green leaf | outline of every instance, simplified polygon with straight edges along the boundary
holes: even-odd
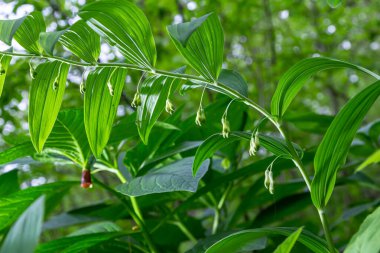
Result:
[[[63,35],[59,38],[59,42],[77,56],[87,62],[96,63],[98,59],[100,52],[100,36],[96,33],[83,21],[79,20],[62,34]]]
[[[10,62],[12,58],[11,56],[7,56],[7,55],[0,54],[0,71],[4,71],[2,72],[0,72],[0,98],[2,93],[2,92],[4,85],[7,72]]]
[[[206,139],[198,148],[195,156],[195,160],[193,166],[193,173],[195,174],[203,161],[208,158],[212,156],[216,151],[233,142],[243,139],[250,140],[251,134],[243,132],[238,132],[234,131],[236,132],[231,132],[229,138],[223,138],[221,134],[215,134]],[[261,134],[259,134],[260,145],[261,145],[269,151],[276,155],[281,157],[290,159],[292,157],[288,148],[282,140],[272,137]],[[300,147],[295,148],[300,151]]]
[[[339,168],[344,164],[352,141],[365,116],[380,94],[380,81],[377,81],[363,90],[350,100],[348,102],[338,113],[328,129],[322,141],[317,150],[314,162],[315,172],[315,176],[311,188],[312,188],[311,192],[313,203],[317,208],[321,208],[325,207],[333,191],[336,179],[336,175]]]
[[[7,234],[0,250],[0,253],[18,252],[29,253],[33,253],[38,243],[43,221],[44,213],[44,209],[45,197],[41,196],[29,206],[27,210],[25,211],[11,228]]]
[[[54,53],[54,49],[56,44],[59,40],[62,35],[67,31],[65,30],[61,30],[63,31],[48,32],[44,32],[40,34],[39,41],[40,44],[43,49],[44,52],[49,55],[53,55]]]
[[[335,8],[341,5],[342,1],[343,0],[327,0],[327,4],[328,3],[330,7]]]
[[[0,231],[6,228],[14,222],[35,200],[44,194],[47,198],[46,205],[46,213],[50,212],[53,207],[60,202],[60,198],[63,194],[67,192],[69,188],[73,186],[73,182],[56,182],[35,187],[31,187],[0,198]]]
[[[233,70],[222,69],[218,78],[218,83],[220,83],[238,92],[242,95],[246,97],[248,96],[248,87],[246,82],[241,75],[237,72]]]
[[[380,79],[380,76],[366,69],[356,65],[346,62],[328,58],[320,57],[315,57],[302,60],[290,68],[281,78],[272,99],[271,106],[271,111],[274,116],[281,118],[291,103],[308,79],[313,75],[320,71],[329,69],[338,68],[348,68],[360,71],[369,75],[377,79]]]
[[[379,163],[380,161],[380,150],[377,150],[364,161],[360,164],[356,170],[356,172],[364,169],[370,165],[372,164]]]
[[[218,241],[208,248],[205,253],[217,253],[222,252],[237,253],[248,244],[257,239],[265,236],[278,235],[289,236],[294,232],[294,228],[262,228],[246,230],[234,233]],[[299,242],[307,247],[314,252],[321,253],[329,253],[327,245],[323,240],[307,231],[303,231],[299,236]]]
[[[361,225],[358,232],[352,237],[344,253],[357,253],[361,252],[372,253],[378,253],[380,250],[380,240],[377,239],[380,238],[380,229],[379,231],[380,223],[380,206],[374,212],[367,217]]]
[[[91,27],[99,34],[107,39],[119,49],[128,62],[151,70],[154,66],[156,61],[156,49],[150,25],[144,13],[132,2],[125,0],[105,0],[87,4],[78,14],[82,19],[86,20]]]
[[[29,52],[37,54],[41,54],[43,50],[39,43],[39,36],[41,32],[45,32],[46,28],[44,20],[42,14],[39,12],[33,12],[26,17],[20,26],[19,26],[14,35],[15,40],[24,48]]]
[[[127,72],[127,70],[119,68],[111,68],[107,67],[105,68],[98,68],[89,74],[86,81],[86,91],[84,97],[84,119],[85,127],[90,147],[96,158],[99,158],[109,139],[116,114]],[[113,93],[113,97],[110,93],[109,85],[112,85]]]
[[[82,166],[82,167],[86,166],[90,154],[90,150],[86,135],[85,128],[83,120],[84,116],[84,113],[82,109],[73,109],[60,112],[50,135],[46,142],[44,152],[45,150],[49,153],[54,153],[66,156],[74,162]]]
[[[26,18],[26,16],[18,19],[8,20],[0,20],[0,40],[2,41],[9,46],[11,46],[12,40],[14,36],[14,35],[19,27],[23,22]]]
[[[18,169],[17,171],[16,169],[11,171],[0,175],[0,197],[4,197],[19,190],[18,175]]]
[[[151,170],[146,174],[140,177],[133,178],[132,180],[127,183],[117,186],[116,190],[123,194],[130,196],[139,196],[156,193],[179,191],[185,191],[196,192],[199,182],[206,172],[209,166],[209,161],[203,162],[194,178],[192,175],[192,167],[194,160],[193,156],[188,158],[184,158],[171,164],[167,165],[163,167]]]
[[[205,78],[209,81],[216,82],[220,74],[223,60],[224,40],[223,30],[218,17],[215,13],[210,13],[192,21],[184,23],[171,25],[167,27],[168,32],[176,47],[192,67]]]
[[[5,150],[1,152],[0,153],[0,164],[5,164],[13,161],[19,158],[20,158],[33,155],[35,153],[35,149],[33,145],[30,141],[29,141],[17,145]]]
[[[75,253],[86,252],[86,250],[90,248],[111,240],[126,235],[125,233],[115,232],[110,233],[97,233],[75,236],[65,237],[61,238],[41,244],[36,248],[36,253],[49,253],[53,252],[70,253]]]
[[[37,152],[41,152],[46,141],[55,123],[61,104],[66,84],[66,80],[69,69],[69,65],[55,61],[41,64],[36,68],[37,75],[35,79],[33,79],[29,95],[29,113],[28,117],[29,123],[29,129],[32,142]]]
[[[137,109],[136,122],[138,129],[139,134],[144,144],[148,144],[149,135],[151,130],[161,114],[165,107],[168,96],[176,91],[180,83],[180,79],[162,76],[151,76],[144,80],[141,86],[140,92],[141,98],[141,105]]]
[[[295,244],[299,237],[303,229],[302,227],[300,228],[294,232],[279,245],[274,252],[275,253],[290,253]]]
[[[105,221],[103,222],[95,223],[75,231],[69,235],[70,237],[73,236],[77,236],[87,234],[99,233],[110,232],[118,232],[122,230],[118,225],[113,222]]]

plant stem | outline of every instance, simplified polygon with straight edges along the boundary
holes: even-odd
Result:
[[[323,228],[324,232],[328,245],[328,247],[331,252],[331,253],[335,253],[336,251],[335,246],[334,248],[333,242],[329,229],[329,227],[326,215],[325,214],[324,210],[318,209],[319,216],[322,223]]]
[[[151,251],[151,252],[155,253],[159,253],[158,252],[151,239],[148,231],[146,227],[146,224],[141,211],[137,202],[136,198],[131,196],[130,198],[133,210],[137,217],[134,219],[137,224],[141,229],[143,233],[143,235]],[[127,181],[120,171],[118,169],[116,174],[119,179],[122,183],[126,183]]]

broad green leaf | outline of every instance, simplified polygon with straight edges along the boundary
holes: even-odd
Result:
[[[248,87],[246,82],[241,75],[237,72],[233,70],[222,69],[219,75],[218,79],[218,83],[220,83],[238,92],[242,95],[246,97],[248,96]]]
[[[95,223],[75,231],[69,235],[70,237],[73,236],[77,236],[87,234],[99,233],[110,232],[118,232],[122,230],[118,225],[113,222],[105,221],[103,222]]]
[[[234,233],[222,239],[215,243],[204,252],[207,253],[217,253],[221,252],[238,253],[246,245],[259,238],[266,237],[264,236],[279,235],[288,236],[292,234],[295,230],[292,228],[283,228],[279,227],[277,228],[262,228],[246,230]],[[319,253],[329,253],[327,245],[323,240],[316,236],[304,230],[299,236],[298,241],[310,249],[311,251]]]
[[[14,35],[15,40],[24,48],[29,52],[37,54],[41,54],[43,50],[39,43],[39,36],[41,32],[45,32],[46,28],[44,20],[42,14],[39,12],[33,12],[26,17],[16,31]]]
[[[90,154],[90,150],[86,135],[85,128],[83,120],[84,116],[84,113],[82,109],[73,109],[69,110],[61,111],[58,115],[57,119],[50,135],[46,142],[44,152],[45,150],[49,153],[54,153],[62,155],[67,157],[76,163],[82,166],[82,167],[86,166]]]
[[[25,20],[26,16],[18,19],[8,20],[0,20],[0,40],[9,46],[11,46],[14,35],[19,27],[23,22]]]
[[[168,96],[174,93],[177,89],[180,83],[180,79],[162,76],[151,76],[144,80],[141,86],[140,92],[141,96],[141,105],[137,109],[136,122],[138,129],[139,134],[142,140],[146,144],[148,144],[149,135],[151,130],[161,114],[165,107]]]
[[[44,52],[48,55],[53,55],[54,53],[54,49],[56,44],[59,40],[62,35],[67,31],[65,30],[61,30],[63,31],[48,32],[44,32],[40,34],[39,41],[40,44],[43,49]]]
[[[0,98],[1,96],[4,85],[7,72],[10,62],[12,57],[10,56],[4,55],[0,53]]]
[[[35,79],[33,79],[29,95],[29,113],[28,117],[29,123],[29,129],[32,142],[37,152],[41,152],[46,141],[55,123],[61,104],[66,84],[66,80],[69,69],[69,65],[55,61],[41,64],[36,68],[37,75]]]
[[[216,151],[229,144],[236,141],[243,139],[250,140],[251,134],[243,132],[231,132],[229,138],[223,138],[221,134],[215,134],[206,139],[198,148],[195,156],[195,160],[193,166],[193,173],[195,174],[203,161],[208,158],[212,156]],[[278,156],[285,158],[291,159],[291,155],[286,145],[279,139],[261,134],[259,134],[260,145],[269,151]],[[295,148],[301,152],[299,147]]]
[[[59,40],[61,44],[71,51],[77,56],[87,62],[96,63],[98,59],[100,52],[100,36],[96,33],[83,21],[79,20],[74,24],[64,33],[62,35]]]
[[[33,155],[35,153],[35,149],[32,143],[33,142],[28,141],[17,145],[5,150],[1,152],[0,153],[0,164],[5,164],[13,161],[19,158],[20,158]]]
[[[209,162],[208,160],[202,163],[197,173],[193,178],[192,173],[192,167],[194,160],[193,156],[192,157],[184,158],[171,164],[167,165],[163,167],[151,170],[146,174],[142,176],[134,178],[127,183],[117,186],[116,190],[129,196],[138,196],[156,193],[179,191],[187,191],[194,192],[197,190],[198,184],[201,179],[205,174],[209,166]]]
[[[312,183],[311,190],[312,199],[314,204],[317,208],[321,208],[325,207],[333,191],[336,179],[338,169],[344,164],[352,141],[365,116],[380,94],[380,81],[377,81],[363,90],[347,102],[347,103],[338,113],[328,129],[322,141],[317,150],[314,162],[315,172],[315,176]]]
[[[216,83],[220,74],[223,60],[224,40],[223,30],[218,17],[215,13],[210,13],[192,21],[184,23],[171,25],[167,27],[168,32],[176,47],[192,67],[200,74],[209,81],[215,82]]]
[[[46,212],[49,213],[53,208],[57,204],[58,204],[63,194],[64,194],[72,187],[74,183],[70,182],[56,182],[35,187],[31,187],[11,194],[4,197],[0,198],[0,232],[6,228],[10,225],[38,198],[43,195],[46,195]]]
[[[289,236],[278,246],[274,252],[275,253],[290,253],[295,244],[299,237],[303,229],[302,227],[300,228],[294,232]]]
[[[292,101],[296,96],[308,79],[313,75],[320,71],[329,69],[338,68],[348,68],[360,71],[369,75],[376,79],[380,79],[380,76],[366,69],[356,65],[346,62],[328,58],[320,57],[315,57],[302,60],[289,69],[281,78],[272,99],[271,105],[271,109],[272,115],[280,118],[282,117]]]
[[[75,236],[65,237],[50,241],[39,245],[35,252],[38,253],[49,253],[53,252],[70,253],[75,253],[86,252],[86,250],[90,248],[111,240],[127,235],[125,233],[117,232],[111,232],[109,233],[97,233]]]
[[[45,198],[44,196],[41,196],[29,206],[12,227],[6,236],[0,250],[0,253],[18,252],[29,253],[33,253],[38,243],[43,221],[44,214]]]
[[[372,164],[379,163],[380,161],[380,150],[378,150],[376,151],[364,161],[360,164],[356,170],[356,171],[360,171]]]
[[[86,91],[84,97],[84,120],[86,132],[89,144],[94,155],[98,158],[101,154],[109,139],[119,103],[127,72],[126,69],[105,67],[107,68],[98,68],[89,74],[86,81]],[[111,94],[109,85],[112,85],[113,97]]]
[[[344,253],[359,253],[363,252],[368,253],[378,253],[380,250],[380,228],[379,230],[380,224],[380,207],[378,207],[373,213],[366,217],[365,221],[361,225],[358,231],[351,239]]]
[[[78,15],[83,19],[87,21],[90,26],[99,34],[111,42],[116,45],[128,62],[151,70],[154,66],[156,61],[156,48],[149,22],[143,12],[133,3],[127,0],[105,0],[91,3],[82,8]]]
[[[11,171],[0,175],[0,197],[4,197],[10,194],[19,190],[18,175],[18,170],[15,169]]]
[[[327,4],[328,3],[330,7],[335,8],[341,5],[342,1],[343,0],[327,0]]]

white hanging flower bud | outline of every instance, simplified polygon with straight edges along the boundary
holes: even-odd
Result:
[[[270,194],[274,194],[274,183],[272,170],[270,170],[268,174],[269,178],[269,190]]]
[[[273,163],[271,163],[268,167],[265,172],[265,177],[264,184],[265,188],[269,190],[270,194],[274,194],[274,183],[272,169]]]
[[[134,96],[133,100],[131,104],[132,107],[136,108],[141,105],[141,97],[139,91],[136,91],[136,92]]]
[[[265,172],[265,176],[264,185],[267,190],[269,187],[270,182],[269,179],[269,169],[266,169]]]
[[[83,94],[84,94],[86,89],[84,85],[84,84],[83,80],[80,84],[80,93]]]
[[[111,96],[114,96],[114,91],[112,85],[110,81],[108,81],[107,85]]]
[[[230,125],[228,120],[225,114],[222,118],[221,123],[222,121],[222,134],[223,138],[228,138],[230,131]]]
[[[255,156],[257,151],[259,147],[260,142],[259,141],[258,131],[257,130],[255,134],[251,136],[250,142],[249,155],[251,156]]]
[[[254,141],[257,148],[259,147],[260,143],[259,137],[259,133],[257,130],[254,136]]]
[[[166,100],[166,104],[165,109],[167,113],[172,114],[174,111],[174,107],[172,103],[168,97]]]
[[[201,106],[200,106],[197,112],[195,122],[198,126],[201,126],[204,121],[205,123],[206,118],[203,107]]]
[[[34,66],[30,65],[30,70],[29,68],[30,72],[30,75],[32,79],[35,79],[37,75],[37,73],[33,67]]]

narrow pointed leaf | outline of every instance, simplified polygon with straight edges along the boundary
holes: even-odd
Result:
[[[28,117],[29,121],[29,129],[32,142],[37,152],[41,152],[46,141],[55,123],[61,105],[66,83],[67,76],[69,69],[69,65],[55,61],[41,64],[36,68],[37,75],[35,79],[33,79],[29,96],[29,113]]]
[[[368,215],[364,221],[361,225],[358,231],[351,239],[344,253],[357,253],[361,252],[372,253],[378,253],[380,250],[380,240],[377,239],[380,238],[380,207],[378,207],[372,214]]]
[[[343,0],[327,0],[327,4],[328,3],[330,7],[335,8],[341,5],[342,1]]]
[[[238,92],[242,95],[246,97],[248,96],[248,87],[246,82],[241,75],[237,72],[233,70],[222,69],[218,78],[218,83],[220,83]]]
[[[39,41],[40,44],[43,49],[44,52],[48,55],[53,55],[54,53],[54,49],[56,44],[59,40],[62,35],[67,31],[65,30],[61,30],[63,31],[48,32],[44,32],[40,34]]]
[[[0,71],[2,71],[4,72],[0,72],[0,96],[1,96],[4,85],[7,72],[10,62],[12,57],[10,56],[0,54]]]
[[[223,60],[224,40],[223,30],[218,17],[215,13],[210,13],[192,21],[184,23],[171,25],[167,27],[168,32],[176,47],[192,67],[200,74],[209,81],[216,82],[220,74]]]
[[[202,163],[194,178],[192,175],[192,167],[194,160],[193,156],[192,157],[184,158],[171,164],[165,166],[161,168],[151,170],[146,174],[142,176],[134,178],[127,183],[117,186],[117,191],[128,196],[140,196],[149,194],[179,191],[187,191],[194,192],[197,190],[198,184],[201,179],[205,174],[209,166],[209,162],[208,160]]]
[[[43,219],[44,215],[45,197],[41,196],[29,206],[27,210],[25,211],[11,228],[9,232],[8,232],[0,249],[0,253],[18,252],[29,253],[33,253],[38,243],[40,234],[42,229]]]
[[[27,16],[19,27],[14,35],[15,40],[24,48],[29,52],[37,54],[41,54],[43,50],[39,43],[39,36],[41,32],[45,32],[46,28],[44,20],[42,14],[39,12],[33,12]]]
[[[128,63],[136,64],[140,66],[149,69],[154,67],[156,60],[156,49],[150,25],[144,13],[132,2],[125,0],[105,0],[91,3],[87,5],[79,12],[79,16],[83,19],[87,21],[90,26],[99,34],[114,44],[121,52],[126,59]]]
[[[145,144],[148,144],[149,135],[154,125],[163,111],[164,110],[169,93],[172,94],[176,91],[180,83],[180,79],[162,76],[151,76],[144,80],[141,86],[140,92],[141,96],[141,105],[137,109],[136,121],[140,137]]]
[[[251,134],[243,132],[231,132],[229,138],[223,138],[221,134],[215,134],[206,139],[198,148],[195,156],[195,160],[193,166],[193,173],[195,174],[202,162],[213,155],[216,151],[233,142],[241,140],[250,140]],[[286,145],[280,140],[276,138],[264,135],[265,134],[259,134],[260,145],[272,153],[283,158],[291,159],[292,157]],[[301,149],[295,145],[295,148],[301,153],[302,153]]]
[[[35,153],[35,149],[31,141],[29,141],[17,145],[0,152],[0,164],[6,164],[20,158],[33,155]]]
[[[300,228],[294,232],[289,236],[278,246],[274,252],[275,253],[290,253],[295,244],[299,237],[303,229],[302,227]]]
[[[380,79],[380,76],[366,69],[356,65],[346,62],[328,58],[320,57],[312,58],[305,59],[299,62],[290,68],[281,78],[272,99],[271,106],[271,111],[274,116],[281,118],[295,97],[309,78],[318,72],[329,69],[338,68],[347,68],[357,70],[367,74],[377,79]]]
[[[205,253],[217,253],[222,252],[237,253],[241,251],[245,246],[258,239],[266,236],[277,235],[290,236],[295,230],[292,228],[283,228],[280,227],[276,228],[262,228],[246,230],[241,231],[231,234],[215,243],[206,250]],[[313,252],[320,253],[329,253],[329,251],[326,243],[318,237],[306,231],[302,231],[302,232],[299,236],[299,242],[308,248]]]
[[[322,141],[317,150],[314,162],[315,172],[315,176],[313,181],[311,194],[314,205],[318,208],[322,208],[326,206],[334,188],[338,169],[344,164],[352,141],[365,116],[380,94],[380,81],[377,81],[363,90],[350,100],[348,102],[338,113],[328,129]]]
[[[378,150],[371,155],[364,161],[360,164],[356,170],[356,172],[364,169],[370,165],[372,164],[379,163],[380,161],[380,150]]]
[[[109,139],[116,114],[127,72],[125,69],[117,68],[110,68],[99,68],[89,74],[86,81],[86,90],[84,98],[84,120],[86,132],[91,150],[97,158],[100,156]],[[111,84],[114,93],[112,97],[108,85]]]

